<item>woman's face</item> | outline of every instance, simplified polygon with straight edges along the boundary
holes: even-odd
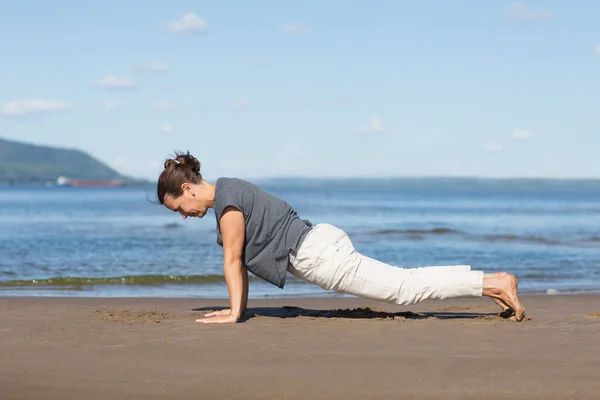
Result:
[[[194,187],[194,185],[188,184],[183,184],[183,193],[179,196],[175,198],[168,194],[164,196],[164,206],[173,211],[181,214],[183,218],[192,217],[202,218],[206,214],[208,207],[208,202],[200,196],[201,191]]]

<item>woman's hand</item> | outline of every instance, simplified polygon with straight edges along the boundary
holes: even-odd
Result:
[[[197,319],[196,322],[203,323],[234,323],[238,322],[239,316],[231,313],[231,310],[227,309],[206,314],[203,318]]]

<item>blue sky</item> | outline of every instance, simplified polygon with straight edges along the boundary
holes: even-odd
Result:
[[[519,3],[500,1],[249,1],[105,1],[99,2],[22,0],[0,2],[0,137],[39,144],[82,149],[124,173],[155,180],[165,158],[175,150],[189,150],[201,160],[204,174],[209,180],[219,176],[259,177],[288,176],[324,177],[377,176],[600,177],[600,77],[600,2],[531,1]]]

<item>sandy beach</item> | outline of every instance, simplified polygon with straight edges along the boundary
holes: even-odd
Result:
[[[244,321],[234,325],[203,325],[194,321],[206,312],[226,306],[226,300],[192,299],[0,298],[0,396],[3,400],[26,399],[217,399],[397,399],[464,399],[468,398],[507,399],[599,399],[600,392],[600,295],[579,295],[575,296],[534,296],[522,298],[528,317],[522,324],[496,317],[496,306],[486,298],[422,303],[416,306],[400,307],[353,298],[250,300],[250,309]]]

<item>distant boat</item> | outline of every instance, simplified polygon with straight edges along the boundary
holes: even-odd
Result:
[[[71,179],[60,176],[55,183],[59,186],[78,187],[114,187],[133,186],[137,186],[143,184],[135,181],[115,180],[95,180]]]

